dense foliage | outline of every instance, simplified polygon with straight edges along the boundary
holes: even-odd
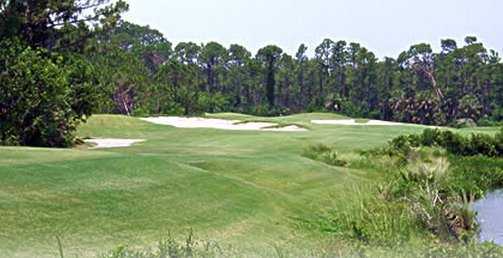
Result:
[[[102,0],[88,1],[66,0],[68,1],[0,1],[0,144],[54,147],[67,147],[74,143],[73,133],[80,122],[85,120],[96,108],[98,101],[97,96],[101,96],[96,87],[99,78],[96,72],[96,65],[89,62],[87,56],[90,40],[98,33],[102,33],[115,26],[121,12],[128,8],[122,0],[106,6],[107,1]]]
[[[503,129],[494,136],[492,136],[485,134],[473,134],[469,137],[466,137],[448,130],[430,129],[425,129],[422,134],[401,136],[394,139],[390,142],[389,150],[397,151],[406,154],[413,148],[424,146],[431,147],[440,147],[445,149],[454,155],[467,156],[472,156],[481,155],[491,157],[503,157]]]
[[[315,57],[307,57],[307,46],[301,45],[295,56],[290,56],[277,46],[272,45],[261,48],[255,56],[243,47],[235,44],[227,48],[214,41],[200,45],[190,42],[183,42],[173,47],[158,30],[123,22],[110,33],[100,35],[96,45],[99,50],[90,56],[92,60],[117,56],[129,58],[120,60],[120,64],[109,65],[98,62],[109,77],[124,74],[118,78],[104,80],[115,90],[124,91],[124,82],[133,77],[142,78],[142,82],[130,83],[128,88],[130,109],[124,110],[122,100],[116,100],[114,111],[108,108],[100,111],[128,114],[163,113],[187,114],[202,112],[228,111],[267,115],[274,115],[308,111],[333,111],[355,116],[427,124],[455,125],[459,121],[478,122],[488,125],[501,119],[503,92],[503,66],[497,53],[486,49],[475,37],[466,37],[465,46],[459,47],[454,40],[442,40],[442,52],[435,54],[429,44],[418,44],[403,52],[397,59],[387,58],[380,60],[370,51],[359,44],[325,39],[315,50]],[[113,100],[107,92],[103,101]]]
[[[48,0],[44,1],[22,0],[13,1],[7,0],[2,0],[0,3],[0,39],[19,37],[29,46],[43,48],[55,51],[80,52],[84,51],[87,46],[87,41],[97,33],[106,31],[115,25],[120,18],[120,13],[128,9],[126,2],[116,0],[114,4],[106,5],[110,0]]]
[[[50,147],[69,146],[73,144],[73,133],[78,123],[91,113],[94,101],[93,87],[92,82],[89,78],[92,74],[92,67],[82,59],[67,57],[66,61],[61,55],[47,53],[44,49],[27,47],[16,41],[2,41],[0,45],[0,54],[3,58],[0,64],[0,85],[5,86],[0,88],[0,144],[46,146]]]

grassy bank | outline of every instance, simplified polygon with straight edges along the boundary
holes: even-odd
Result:
[[[420,134],[397,137],[384,147],[362,152],[360,158],[336,159],[338,153],[326,146],[317,146],[306,151],[314,158],[323,157],[325,163],[383,172],[385,180],[378,180],[358,189],[345,198],[353,201],[341,204],[336,202],[320,214],[302,218],[301,222],[307,228],[345,239],[352,239],[352,245],[363,246],[371,256],[377,255],[373,251],[385,247],[389,256],[406,256],[487,257],[500,257],[503,253],[503,248],[490,244],[478,244],[478,226],[475,213],[471,207],[472,202],[483,197],[487,192],[503,187],[503,130],[493,136],[485,134],[473,134],[467,137],[452,131],[427,129]],[[435,254],[420,248],[428,245],[433,250],[442,250]],[[414,245],[407,255],[399,251]]]

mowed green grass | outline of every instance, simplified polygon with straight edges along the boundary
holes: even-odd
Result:
[[[384,145],[388,140],[402,134],[419,132],[424,128],[417,126],[388,127],[384,126],[321,126],[308,123],[313,119],[342,119],[340,115],[317,113],[275,118],[263,118],[234,114],[215,114],[206,116],[231,119],[274,121],[283,124],[295,123],[310,128],[307,132],[280,132],[230,131],[211,129],[181,129],[144,122],[136,118],[108,115],[94,115],[78,132],[79,137],[100,137],[146,139],[146,142],[129,147],[102,150],[82,149],[53,149],[10,147],[0,147],[0,257],[54,257],[58,254],[56,236],[60,236],[66,255],[88,257],[121,245],[138,246],[150,246],[169,232],[177,236],[182,236],[192,229],[199,238],[211,240],[251,252],[279,246],[293,246],[300,248],[316,245],[320,239],[296,225],[296,218],[315,214],[328,205],[347,200],[341,196],[349,194],[359,185],[379,180],[381,176],[376,172],[334,167],[302,157],[303,150],[310,145],[323,144],[334,146],[342,155]],[[467,133],[479,130],[493,134],[497,129],[463,129]]]

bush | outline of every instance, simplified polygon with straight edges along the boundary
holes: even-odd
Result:
[[[88,78],[93,71],[87,70],[86,62],[77,62],[75,57],[65,59],[61,56],[49,53],[44,50],[25,47],[18,40],[5,40],[0,43],[0,55],[1,59],[0,66],[0,145],[24,145],[46,147],[66,147],[73,144],[74,134],[77,124],[91,114],[92,106],[92,87]]]
[[[436,144],[439,146],[444,148],[448,151],[456,155],[469,155],[470,150],[469,149],[469,140],[462,136],[458,134],[456,134],[450,131],[447,131],[443,132],[437,131],[439,134],[438,142]]]
[[[386,153],[395,155],[400,154],[405,155],[415,148],[422,146],[426,146],[430,147],[434,146],[443,148],[453,154],[461,156],[470,156],[481,155],[491,157],[503,156],[503,130],[493,137],[486,134],[473,134],[469,137],[465,137],[459,134],[447,130],[429,129],[425,129],[422,134],[400,136],[390,141]]]
[[[439,140],[437,136],[438,136],[437,131],[429,129],[425,129],[422,134],[421,139],[421,144],[425,146],[433,146]]]
[[[198,101],[199,109],[201,113],[207,112],[214,113],[222,112],[228,109],[229,102],[227,98],[223,95],[219,93],[211,94],[203,92],[201,92],[198,97]]]
[[[482,154],[488,156],[497,156],[498,154],[496,144],[496,139],[488,135],[484,134],[473,134],[471,138],[470,145],[470,151],[471,151],[473,155]]]

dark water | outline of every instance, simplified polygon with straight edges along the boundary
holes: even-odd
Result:
[[[499,245],[503,245],[503,189],[501,189],[488,194],[487,194],[485,198],[478,201],[474,204],[473,208],[478,214],[477,219],[480,225],[481,232],[480,233],[480,239],[482,242],[487,241],[492,241]]]

